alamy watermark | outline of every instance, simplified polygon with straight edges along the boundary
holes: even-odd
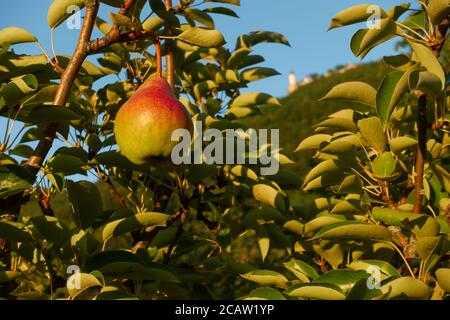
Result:
[[[201,121],[194,122],[194,138],[192,139],[191,133],[186,129],[178,129],[173,132],[171,137],[172,141],[178,142],[172,150],[171,157],[172,162],[177,165],[184,164],[240,164],[261,165],[261,175],[273,175],[277,173],[279,169],[279,129],[249,129],[245,131],[241,129],[226,129],[224,133],[221,130],[212,128],[203,131],[203,125]],[[209,142],[205,147],[204,142]]]

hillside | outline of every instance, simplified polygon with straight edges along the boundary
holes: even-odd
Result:
[[[374,63],[362,64],[357,67],[342,74],[334,72],[328,77],[319,77],[312,83],[303,86],[285,98],[281,99],[283,107],[263,115],[251,118],[245,121],[245,124],[256,129],[263,128],[271,129],[280,128],[280,142],[282,147],[289,151],[293,151],[297,147],[301,140],[312,134],[313,130],[312,126],[317,123],[324,117],[338,110],[345,108],[358,107],[350,103],[338,102],[324,102],[318,101],[330,88],[340,83],[348,81],[363,81],[378,87],[384,77],[387,73],[388,69],[383,62],[372,62]],[[298,173],[303,176],[312,165],[312,159],[310,154],[302,153],[293,156],[298,161],[295,166]]]

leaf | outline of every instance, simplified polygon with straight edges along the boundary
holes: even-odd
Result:
[[[359,5],[350,7],[340,12],[334,16],[328,30],[357,23],[362,22],[368,21],[373,14],[373,10],[370,10],[373,5],[365,4],[363,5]],[[386,13],[380,8],[380,12],[381,14],[380,18],[386,17]]]
[[[384,276],[383,280],[390,277],[400,277],[400,273],[397,270],[397,269],[387,262],[378,260],[353,260],[347,267],[353,270],[358,271],[362,270],[368,272],[369,268],[374,267],[378,268],[380,271],[382,276]]]
[[[277,43],[286,45],[290,46],[289,42],[286,37],[281,34],[276,32],[264,31],[256,31],[240,36],[237,41],[236,49],[243,48],[250,48],[255,45],[262,43]]]
[[[68,289],[69,295],[73,298],[74,298],[86,290],[93,287],[101,287],[103,286],[100,282],[94,275],[85,273],[75,273],[69,277],[67,281],[68,285]]]
[[[436,75],[440,79],[441,83],[441,90],[443,90],[446,82],[446,78],[445,73],[442,66],[439,61],[430,48],[421,43],[413,42],[409,42],[412,48],[416,58],[418,62],[430,72]]]
[[[360,131],[361,135],[366,142],[379,153],[383,153],[386,148],[386,139],[382,125],[380,119],[377,117],[372,117],[364,119],[358,121],[358,127]]]
[[[271,206],[280,210],[281,212],[285,212],[287,208],[287,204],[286,200],[287,200],[283,194],[272,187],[268,185],[264,184],[258,184],[253,186],[252,192],[255,199]]]
[[[205,12],[197,9],[191,8],[186,8],[183,13],[187,19],[195,20],[196,21],[211,29],[214,29],[215,25],[213,19]]]
[[[430,17],[434,25],[439,25],[450,13],[450,1],[448,0],[429,0],[426,6],[426,11]]]
[[[300,260],[294,259],[292,259],[288,262],[283,263],[284,267],[294,274],[295,276],[303,282],[310,282],[310,280],[314,280],[318,278],[319,274],[315,271],[316,270],[306,263]]]
[[[401,136],[393,138],[389,142],[390,147],[391,151],[395,154],[398,154],[407,149],[410,148],[417,146],[418,143],[417,140],[407,136]]]
[[[6,198],[24,191],[31,187],[34,181],[35,177],[26,169],[21,166],[13,164],[9,164],[5,165],[0,165],[0,199],[4,199]]]
[[[1,87],[1,93],[0,91],[1,96],[5,101],[7,105],[12,106],[19,104],[22,99],[28,94],[37,90],[38,84],[37,78],[31,74],[26,74],[18,77],[12,78],[10,82],[6,84]]]
[[[170,216],[165,214],[153,212],[147,212],[145,213],[140,213],[130,217],[117,220],[106,224],[99,228],[95,230],[93,234],[93,238],[99,242],[102,243],[113,237],[116,237],[127,232],[130,232],[134,230],[150,226],[157,227],[159,226],[162,227],[166,226],[167,221]]]
[[[203,9],[204,12],[216,14],[220,14],[238,18],[239,16],[232,10],[228,8],[224,7],[213,7],[209,8]]]
[[[317,135],[310,136],[304,139],[299,145],[296,149],[295,152],[297,152],[307,150],[313,150],[319,148],[320,145],[324,142],[329,142],[332,137],[331,135],[325,134],[315,134]]]
[[[353,43],[352,51],[356,52],[356,56],[360,56],[364,57],[372,48],[390,39],[394,36],[397,29],[396,23],[390,18],[384,18],[379,21],[380,24],[379,27],[370,29],[359,39],[358,38],[358,43]]]
[[[313,283],[325,283],[335,285],[340,288],[344,292],[348,292],[352,288],[354,284],[360,280],[369,277],[368,273],[360,271],[355,272],[350,270],[333,270],[323,275],[322,275],[314,280]]]
[[[422,217],[423,215],[394,209],[378,207],[374,207],[372,210],[372,218],[387,225],[396,226],[400,227],[404,226],[402,222],[407,219],[412,220]]]
[[[240,6],[240,0],[204,0],[204,2],[211,2],[220,3],[224,3],[232,5]]]
[[[272,68],[260,67],[254,67],[256,68],[251,68],[243,70],[241,73],[241,77],[244,81],[251,82],[252,82],[270,77],[280,75],[280,73],[276,70]]]
[[[242,275],[241,273],[241,277],[247,280],[255,282],[261,285],[270,286],[274,286],[284,288],[286,288],[288,284],[287,278],[283,275],[277,272],[268,270],[255,270]]]
[[[278,99],[268,94],[257,92],[248,92],[240,95],[234,99],[231,103],[229,108],[242,108],[251,107],[259,105],[275,105],[279,107],[280,103]]]
[[[339,84],[335,86],[330,90],[326,94],[320,101],[330,100],[345,101],[349,101],[353,102],[358,103],[372,107],[376,107],[376,102],[377,90],[370,85],[364,82],[358,81],[352,81]]]
[[[441,268],[437,270],[436,271],[435,273],[437,281],[440,287],[447,292],[450,292],[450,269],[446,268]]]
[[[359,240],[373,240],[390,241],[390,233],[386,227],[377,225],[362,223],[354,221],[346,221],[337,223],[324,227],[317,232],[310,240],[325,239],[336,239]]]
[[[55,28],[59,25],[70,16],[75,12],[72,11],[68,11],[69,7],[76,6],[81,10],[84,6],[84,0],[54,0],[48,9],[47,18],[48,25],[51,29]]]
[[[345,296],[340,289],[336,286],[331,284],[321,283],[307,283],[303,284],[295,285],[284,291],[285,294],[293,297],[314,299],[323,300],[345,300]]]
[[[437,99],[441,92],[442,88],[441,81],[437,75],[428,71],[422,71],[416,70],[410,74],[409,87],[411,92],[417,91],[425,93],[430,98]]]
[[[397,71],[389,74],[384,78],[382,84],[381,84],[376,97],[376,103],[377,111],[384,129],[386,128],[389,121],[391,115],[394,109],[404,94],[404,93],[408,92],[409,80],[409,72],[406,73],[401,71]]]
[[[0,31],[0,46],[10,45],[15,44],[31,42],[36,42],[37,40],[34,35],[31,34],[31,33],[24,29],[17,27],[15,27],[11,26],[13,27],[8,27],[1,30]]]
[[[323,161],[319,163],[319,164],[309,171],[309,172],[306,176],[303,183],[303,186],[306,186],[309,182],[325,173],[341,170],[345,169],[349,165],[344,162],[336,160],[330,160]],[[323,150],[323,152],[328,152],[325,150]]]
[[[50,123],[67,121],[76,120],[80,119],[80,116],[69,108],[60,106],[50,106],[46,105],[38,108],[34,108],[32,112],[29,115],[26,120],[28,123],[39,124],[45,124]]]
[[[378,156],[371,162],[373,175],[378,179],[383,180],[387,180],[392,178],[394,173],[396,169],[397,162],[392,152],[384,152]]]
[[[411,299],[421,299],[419,300],[429,299],[431,292],[431,288],[421,281],[418,280],[411,277],[402,277],[393,280],[383,285],[380,290],[383,294],[387,294],[389,299],[395,299],[393,298],[402,299],[406,298]]]
[[[222,46],[225,42],[224,38],[222,34],[216,30],[210,30],[202,28],[197,27],[193,27],[186,30],[176,37],[179,40],[185,42],[189,44],[208,48]]]
[[[160,0],[150,0],[150,5],[152,10],[156,13],[158,17],[165,21],[169,24],[175,27],[180,27],[180,23],[178,19],[173,12],[169,11],[167,11],[165,6],[163,2]]]
[[[267,287],[265,288],[258,288],[252,291],[248,296],[243,299],[246,300],[254,300],[258,299],[271,300],[286,300],[286,298],[277,290],[273,288]]]
[[[11,271],[0,271],[0,284],[6,282],[8,282],[19,278],[23,275],[22,274],[21,272]]]
[[[20,242],[29,242],[33,241],[33,239],[29,233],[25,231],[24,231],[11,222],[8,222],[0,220],[0,232],[1,238],[9,241]]]
[[[75,216],[75,222],[80,228],[85,229],[92,225],[103,210],[101,196],[95,184],[88,181],[82,181],[74,182],[69,180],[66,182],[70,202]]]

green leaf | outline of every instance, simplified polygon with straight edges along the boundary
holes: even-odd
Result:
[[[444,86],[446,82],[446,78],[444,70],[437,57],[433,53],[431,49],[427,46],[421,43],[413,42],[409,42],[412,48],[416,58],[418,62],[430,72],[437,76],[441,80],[441,85],[440,90],[444,89]]]
[[[19,278],[23,275],[22,274],[21,272],[11,271],[0,271],[0,284],[6,282],[8,282]]]
[[[215,25],[213,19],[205,12],[197,9],[191,8],[186,8],[183,12],[186,18],[189,19],[194,20],[198,22],[211,29],[214,29]]]
[[[284,292],[285,294],[293,297],[314,299],[323,300],[345,300],[345,296],[343,292],[339,288],[339,287],[331,284],[321,283],[304,283],[306,284],[295,285],[291,287]]]
[[[251,68],[243,70],[241,73],[241,77],[244,81],[251,82],[252,82],[264,79],[270,77],[280,75],[280,73],[276,70],[272,68],[260,67],[254,67],[256,68]]]
[[[90,288],[96,287],[100,287],[104,286],[100,282],[94,275],[85,273],[76,273],[74,274],[68,278],[67,283],[69,284],[68,289],[69,295],[73,298],[74,298],[79,295],[84,291]]]
[[[286,300],[286,298],[277,290],[273,288],[267,287],[265,288],[258,288],[252,291],[248,296],[243,299],[246,300],[257,300],[261,299],[268,300]]]
[[[398,154],[407,149],[410,148],[417,146],[418,143],[417,140],[407,136],[401,136],[393,138],[389,142],[390,147],[391,151],[395,154]]]
[[[19,104],[22,99],[28,94],[37,90],[38,84],[37,78],[31,74],[28,74],[13,78],[12,78],[10,82],[5,84],[1,87],[0,95],[5,101],[7,105],[12,106]]]
[[[240,0],[204,0],[204,2],[211,2],[220,3],[224,3],[232,5],[240,6]]]
[[[0,31],[0,46],[10,45],[15,44],[31,42],[35,42],[38,40],[31,33],[24,29],[16,27],[8,27],[1,30]]]
[[[76,6],[81,10],[84,6],[84,0],[54,0],[50,6],[48,10],[47,19],[48,25],[51,29],[55,28],[59,25],[70,16],[75,12],[68,11],[69,6]]]
[[[393,280],[383,285],[380,290],[383,294],[387,294],[389,299],[421,299],[419,300],[429,299],[431,292],[431,288],[421,281],[410,277],[402,277]]]
[[[436,271],[435,273],[437,281],[439,285],[444,291],[449,292],[450,292],[450,269],[446,268],[441,268],[437,270]]]
[[[407,219],[412,220],[422,217],[423,215],[394,209],[378,207],[374,207],[372,210],[372,218],[387,225],[396,226],[400,227],[404,226],[402,222]]]
[[[95,184],[87,181],[82,181],[74,182],[69,180],[66,182],[70,202],[75,216],[75,222],[80,228],[85,229],[92,225],[103,210],[101,196]]]
[[[381,273],[382,279],[383,280],[390,277],[400,277],[400,274],[397,270],[397,269],[387,262],[379,260],[356,260],[351,262],[348,266],[348,268],[349,268],[356,271],[364,271],[368,272],[369,268],[374,267],[375,267],[379,269]]]
[[[397,177],[399,175],[395,173],[397,165],[397,161],[394,156],[392,152],[384,152],[378,156],[371,162],[373,175],[378,179],[383,180],[390,180]]]
[[[331,135],[325,134],[317,134],[308,137],[303,140],[302,141],[296,149],[295,152],[297,152],[307,150],[313,150],[319,148],[320,145],[325,142],[329,142],[332,137]]]
[[[390,241],[390,233],[387,228],[383,226],[363,223],[358,222],[354,221],[344,221],[327,226],[319,230],[311,240],[324,239],[336,239],[359,240],[373,240]]]
[[[228,8],[224,7],[210,7],[212,8],[207,8],[203,10],[204,12],[216,14],[220,14],[238,18],[239,16],[232,10]]]
[[[253,186],[252,192],[255,199],[280,210],[281,212],[285,212],[287,208],[287,200],[284,195],[284,194],[270,186],[265,184],[257,184]]]
[[[24,231],[18,227],[13,223],[0,220],[0,232],[1,238],[5,239],[5,240],[17,242],[29,242],[33,241],[33,239],[29,233],[25,231]]]
[[[401,71],[397,71],[389,74],[384,78],[376,96],[376,103],[377,111],[383,127],[385,129],[389,122],[390,117],[394,109],[404,94],[404,93],[408,92],[409,80],[409,74]]]
[[[319,274],[315,271],[316,270],[306,263],[300,260],[294,259],[292,259],[288,262],[283,263],[284,267],[294,274],[297,278],[304,282],[310,282],[310,280],[314,280],[318,278]]]
[[[240,36],[237,41],[236,49],[243,48],[250,48],[255,45],[262,43],[276,43],[283,44],[289,46],[290,45],[286,37],[281,34],[276,32],[264,31],[256,31]]]
[[[31,187],[35,177],[26,169],[21,166],[13,164],[8,164],[6,165],[0,166],[0,199],[3,199],[19,193],[24,191]]]
[[[69,108],[60,106],[50,106],[46,105],[38,108],[34,108],[27,118],[26,120],[28,123],[39,124],[45,124],[50,123],[67,121],[76,120],[80,119],[80,116]]]
[[[369,84],[364,82],[356,81],[352,81],[336,85],[330,90],[326,94],[321,100],[322,101],[328,100],[347,101],[358,103],[372,107],[376,107],[376,99],[377,93],[376,89]]]
[[[350,7],[340,12],[333,17],[332,21],[328,30],[357,23],[362,22],[368,21],[373,14],[372,10],[368,10],[373,6],[368,4],[360,5]],[[386,18],[386,13],[380,8],[381,16],[380,18]]]
[[[147,31],[153,31],[157,30],[162,26],[164,25],[164,20],[157,16],[156,16],[145,20],[142,24],[142,28]]]
[[[410,74],[409,87],[412,92],[417,91],[427,94],[428,98],[437,99],[440,94],[442,90],[442,85],[441,81],[438,76],[431,72],[427,71],[422,71],[416,70]]]
[[[281,105],[278,99],[268,94],[257,92],[248,92],[240,95],[233,100],[230,105],[230,108],[242,108],[251,107],[259,105],[274,105],[278,106]]]
[[[268,270],[255,270],[242,275],[241,273],[241,277],[247,280],[255,282],[261,285],[270,286],[274,286],[284,288],[288,287],[288,282],[287,278],[283,275],[277,272]]]
[[[394,37],[397,29],[396,23],[390,18],[385,18],[380,20],[380,27],[370,29],[359,39],[357,45],[355,42],[353,45],[353,51],[356,52],[356,56],[360,56],[364,57],[372,48]]]
[[[323,275],[322,275],[314,280],[313,283],[325,283],[335,285],[340,288],[344,292],[348,292],[353,286],[357,282],[361,279],[368,278],[368,273],[360,271],[357,272],[349,270],[333,270]]]
[[[113,237],[116,237],[127,232],[130,232],[134,230],[150,226],[157,227],[162,227],[166,226],[167,221],[170,216],[165,214],[153,212],[147,212],[145,213],[140,213],[130,217],[116,220],[105,225],[99,228],[94,231],[93,236],[98,242],[102,243]]]
[[[429,0],[426,6],[426,11],[430,17],[433,24],[435,25],[439,25],[450,13],[450,1],[448,0]]]
[[[209,48],[214,47],[222,46],[225,42],[224,38],[222,34],[216,30],[210,30],[198,27],[193,27],[186,30],[176,37],[179,40],[195,46],[205,47]]]
[[[372,117],[364,119],[358,121],[358,127],[360,131],[361,135],[366,142],[379,153],[383,153],[386,148],[386,139],[382,125],[380,119],[377,117]]]

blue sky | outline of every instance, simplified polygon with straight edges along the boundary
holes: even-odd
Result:
[[[215,15],[217,28],[224,34],[229,46],[234,46],[237,35],[257,30],[264,30],[281,32],[288,38],[292,46],[291,48],[279,45],[263,44],[256,48],[256,52],[266,58],[264,65],[276,68],[282,75],[274,78],[260,81],[252,85],[250,89],[257,91],[264,91],[277,96],[285,95],[287,88],[287,76],[290,70],[295,70],[299,78],[312,73],[323,73],[339,64],[344,64],[360,61],[351,54],[349,46],[349,40],[358,27],[348,27],[327,32],[327,28],[333,16],[339,11],[349,6],[368,2],[361,0],[348,0],[344,1],[328,0],[277,0],[241,0],[241,7],[232,7],[239,14],[240,19]],[[14,25],[31,31],[48,51],[50,51],[50,32],[47,26],[47,12],[52,0],[14,0],[2,5],[0,12],[0,28]],[[63,24],[57,30],[55,36],[55,46],[58,54],[71,54],[78,36],[78,30],[70,30]],[[365,60],[375,60],[394,51],[393,47],[395,43],[391,42],[373,51],[367,56]],[[40,53],[34,44],[17,45],[16,52],[21,53]],[[386,8],[404,2],[395,0],[375,0],[370,2]],[[116,10],[103,4],[99,15],[107,20],[109,11]]]

